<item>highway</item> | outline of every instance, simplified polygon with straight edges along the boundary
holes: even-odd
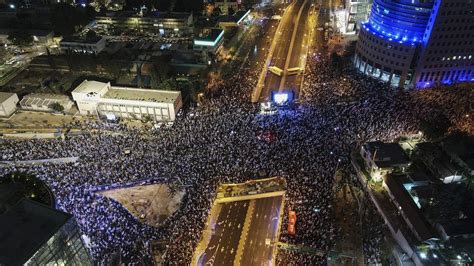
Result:
[[[275,35],[273,40],[275,47],[271,59],[269,66],[275,66],[283,69],[284,67],[288,52],[291,41],[291,37],[293,32],[297,15],[304,1],[298,0],[289,5],[286,10],[280,21],[280,24]],[[271,95],[271,91],[280,87],[281,77],[280,77],[268,71],[266,73],[263,90],[262,89],[261,100],[263,96],[263,99],[269,100]]]
[[[240,201],[224,203],[222,204],[220,212],[214,228],[214,232],[203,255],[198,259],[198,265],[233,265],[246,216],[249,205],[249,200],[245,201]]]
[[[312,14],[311,9],[312,0],[296,0],[287,7],[280,21],[276,35],[275,35],[269,48],[270,52],[268,56],[266,67],[262,71],[261,77],[253,95],[252,100],[254,102],[258,101],[265,102],[270,100],[272,91],[280,91],[290,89],[294,90],[297,94],[299,89],[300,77],[293,76],[287,77],[285,73],[286,69],[304,65],[304,61],[300,60],[307,54],[307,44],[309,40],[307,33],[309,32],[308,27],[310,27],[308,20]],[[276,66],[285,72],[281,77],[267,70],[271,66]]]
[[[274,251],[273,245],[267,245],[265,240],[269,239],[273,243],[277,242],[277,237],[282,200],[282,196],[277,197],[272,197],[255,200],[255,208],[252,214],[250,226],[250,230],[247,236],[243,249],[242,255],[240,258],[240,265],[270,265],[274,256],[276,256],[273,251]]]
[[[235,201],[223,203],[219,203],[220,210],[213,221],[206,229],[210,234],[210,238],[206,245],[204,252],[199,255],[196,264],[200,266],[223,265],[246,265],[250,266],[255,265],[273,265],[275,257],[275,244],[277,241],[280,223],[280,214],[283,202],[283,196],[276,196],[256,199]],[[271,246],[266,243],[267,239],[271,241]]]

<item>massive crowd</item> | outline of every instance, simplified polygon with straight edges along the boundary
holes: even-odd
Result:
[[[107,263],[115,256],[120,256],[123,262],[149,264],[152,260],[149,247],[152,240],[162,240],[169,246],[164,256],[167,265],[188,265],[199,240],[218,182],[239,182],[263,176],[285,176],[288,184],[286,205],[298,213],[297,236],[288,236],[283,221],[281,241],[314,248],[327,253],[331,248],[337,231],[331,220],[331,207],[333,179],[337,167],[350,172],[349,153],[364,141],[377,139],[389,141],[401,136],[418,133],[420,121],[441,113],[448,117],[455,129],[472,132],[472,117],[466,116],[473,90],[457,88],[404,92],[390,90],[377,82],[349,72],[339,73],[332,72],[328,62],[321,56],[314,53],[308,61],[304,87],[300,95],[301,103],[271,115],[260,114],[258,106],[249,103],[250,93],[258,78],[258,71],[247,64],[240,72],[224,82],[196,108],[185,111],[182,117],[175,122],[172,128],[158,130],[152,133],[122,127],[104,128],[96,124],[81,125],[92,130],[82,135],[67,136],[63,139],[0,140],[0,160],[20,160],[79,156],[79,162],[68,164],[45,164],[20,169],[13,166],[0,168],[0,176],[13,171],[25,171],[34,174],[46,182],[55,194],[59,208],[74,215],[82,231],[90,241],[89,248],[94,261]],[[155,228],[140,223],[118,203],[91,192],[96,186],[118,184],[149,179],[182,187],[186,193],[180,208],[161,228]],[[326,257],[286,251],[278,254],[277,262],[281,265],[321,265]],[[366,263],[381,262],[379,246],[380,230],[375,230],[364,235],[364,250],[367,256]],[[261,137],[264,133],[274,136],[268,141]]]

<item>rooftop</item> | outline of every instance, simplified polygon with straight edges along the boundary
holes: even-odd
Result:
[[[410,160],[401,147],[398,143],[384,143],[380,141],[375,141],[373,142],[369,142],[364,145],[366,150],[370,152],[372,155],[376,165],[381,168],[385,168],[396,165],[405,165],[410,164]]]
[[[103,98],[117,99],[128,100],[135,100],[140,101],[155,102],[174,103],[181,93],[177,91],[153,90],[149,89],[128,88],[124,87],[111,87],[104,96]]]
[[[23,97],[20,103],[22,106],[25,105],[49,106],[50,104],[58,102],[59,103],[66,107],[71,100],[68,96],[61,94],[36,93],[32,93]]]
[[[172,19],[188,19],[191,14],[186,12],[163,12],[153,11],[146,13],[145,12],[143,16],[140,16],[138,12],[132,11],[119,11],[115,12],[107,12],[105,16],[104,17],[122,18],[137,17],[153,18]]]
[[[429,239],[433,237],[434,233],[432,232],[431,227],[424,216],[414,202],[412,198],[408,192],[400,182],[398,176],[390,175],[384,176],[384,181],[390,192],[401,207],[403,212],[416,232],[420,241],[424,241]]]
[[[6,100],[10,98],[11,96],[15,94],[15,93],[4,92],[0,92],[0,103],[2,103]]]
[[[250,12],[250,10],[240,10],[238,11],[232,15],[224,16],[220,17],[218,21],[221,22],[233,22],[238,24],[239,23],[246,17],[247,17]]]
[[[90,80],[92,81],[84,80],[84,81],[72,91],[75,93],[91,93],[98,94],[102,92],[108,88],[106,87],[110,84],[106,83],[97,81]]]
[[[35,252],[59,230],[72,216],[68,214],[48,207],[42,204],[26,199],[22,199],[8,211],[0,214],[0,264],[5,265],[20,265],[24,263],[33,256]]]
[[[222,38],[222,35],[224,35],[224,30],[222,29],[211,29],[204,32],[203,36],[199,36],[194,38],[195,41],[204,41],[213,42],[218,41],[218,39]]]

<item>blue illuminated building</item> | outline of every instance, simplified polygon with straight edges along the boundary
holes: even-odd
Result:
[[[430,87],[437,84],[449,84],[457,82],[472,81],[474,73],[473,66],[473,18],[474,1],[456,0],[374,0],[368,21],[361,26],[354,63],[357,69],[367,75],[388,82],[394,87],[407,88]]]

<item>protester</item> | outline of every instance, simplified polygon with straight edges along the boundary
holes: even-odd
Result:
[[[472,120],[466,115],[472,95],[472,90],[456,88],[403,92],[387,88],[378,82],[355,73],[335,74],[321,55],[315,54],[309,58],[299,105],[288,108],[271,115],[260,114],[258,106],[250,103],[251,90],[256,84],[259,73],[247,64],[230,79],[219,83],[197,108],[186,110],[171,128],[158,129],[151,133],[147,128],[128,128],[124,126],[108,126],[93,122],[81,124],[77,122],[67,127],[82,127],[84,134],[67,136],[63,139],[0,140],[0,159],[9,161],[79,156],[78,163],[37,165],[26,168],[7,167],[0,169],[0,176],[13,171],[25,171],[37,176],[50,186],[56,198],[58,208],[74,215],[82,231],[90,240],[90,253],[96,262],[106,264],[117,253],[123,262],[149,264],[152,260],[149,247],[152,240],[162,240],[169,245],[164,258],[167,265],[188,265],[199,240],[212,204],[218,184],[224,182],[241,182],[251,179],[270,176],[284,176],[288,184],[285,210],[293,209],[298,216],[295,236],[287,236],[285,219],[282,224],[281,241],[313,248],[327,253],[331,248],[337,231],[331,220],[331,209],[333,178],[337,168],[350,171],[350,152],[366,141],[373,140],[390,141],[400,136],[419,133],[420,122],[437,114],[444,114],[453,123],[453,129],[472,130]],[[158,229],[141,223],[116,202],[92,192],[97,186],[123,184],[138,180],[153,180],[164,183],[171,183],[187,192],[179,210]],[[284,251],[277,259],[280,265],[315,265],[323,263],[326,257]],[[373,235],[368,231],[364,236],[365,263],[381,263],[378,247],[381,240],[377,226]],[[272,138],[261,138],[265,134],[271,134]]]

